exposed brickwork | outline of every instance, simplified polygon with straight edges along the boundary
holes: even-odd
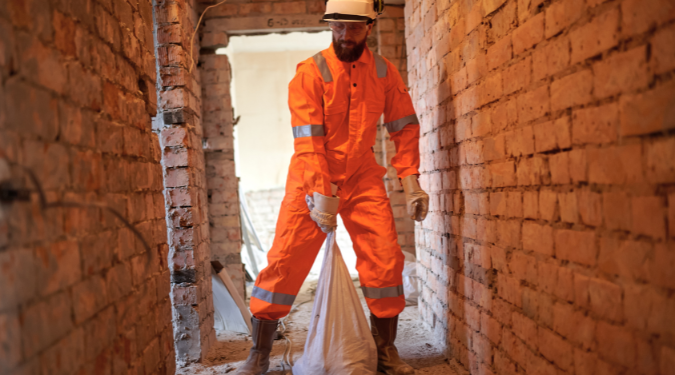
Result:
[[[242,241],[241,234],[238,188],[238,179],[235,173],[234,151],[233,115],[230,92],[231,71],[227,56],[223,55],[208,54],[200,56],[200,70],[202,82],[203,114],[203,122],[204,132],[203,139],[206,167],[206,183],[208,191],[208,207],[211,242],[211,260],[218,260],[224,265],[242,297],[245,297],[245,278],[240,254]]]
[[[447,348],[447,353],[476,374],[667,374],[672,373],[675,331],[669,317],[675,315],[673,200],[675,133],[675,82],[673,49],[675,5],[673,1],[605,0],[440,0],[407,2],[405,9],[409,80],[417,110],[422,120],[423,187],[431,194],[431,211],[427,220],[415,228],[423,289],[419,307],[424,323]]]
[[[152,132],[151,118],[156,112],[153,12],[151,1],[2,1],[0,10],[0,158],[32,170],[45,189],[49,201],[105,203],[118,211],[141,232],[152,249],[148,252],[120,221],[102,209],[58,208],[41,213],[35,193],[31,203],[16,203],[0,208],[0,374],[90,373],[95,374],[174,374],[175,362],[169,295],[169,272],[166,261],[168,252],[158,136]],[[18,166],[7,174],[33,189]]]
[[[384,127],[379,126],[376,150],[379,163],[387,168],[387,173],[384,177],[385,186],[388,192],[395,219],[399,242],[403,250],[415,254],[414,223],[407,214],[404,194],[395,169],[390,163],[396,152],[394,142],[390,141],[388,133]],[[404,14],[402,6],[386,6],[385,11],[378,19],[373,33],[377,38],[377,52],[398,67],[402,78],[407,82],[407,64],[406,57]]]
[[[169,243],[169,267],[171,271],[171,298],[173,306],[173,320],[177,363],[183,364],[200,360],[215,340],[215,332],[213,326],[213,304],[211,284],[210,245],[207,187],[202,139],[204,135],[202,128],[202,92],[197,61],[192,66],[192,57],[197,60],[199,48],[197,39],[190,52],[190,41],[197,19],[194,1],[183,0],[167,1],[158,1],[155,7],[157,35],[159,117],[158,126],[161,144]]]

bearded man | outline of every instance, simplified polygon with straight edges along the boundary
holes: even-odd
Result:
[[[279,319],[287,315],[328,233],[336,228],[336,214],[340,214],[353,242],[361,287],[371,313],[371,327],[378,351],[378,370],[389,375],[414,375],[414,370],[400,359],[394,343],[399,315],[405,306],[402,282],[404,256],[399,245],[392,211],[382,178],[387,170],[376,162],[372,147],[375,143],[378,120],[383,113],[386,127],[396,147],[396,154],[391,161],[404,188],[408,213],[413,220],[422,221],[427,214],[428,196],[419,186],[419,123],[406,87],[394,65],[366,47],[366,40],[372,30],[374,20],[383,9],[382,0],[329,0],[323,20],[328,22],[333,35],[332,46],[299,64],[295,76],[289,85],[289,102],[295,151],[290,164],[285,193],[278,220],[273,245],[268,254],[268,265],[257,277],[249,305],[253,316],[253,347],[246,362],[235,374],[256,375],[265,373],[269,367],[269,356]]]

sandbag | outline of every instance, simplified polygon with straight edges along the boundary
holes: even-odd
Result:
[[[377,350],[364,311],[335,239],[335,231],[328,234],[325,254],[319,279],[307,338],[303,355],[295,364],[292,370],[294,375],[375,375],[377,366]]]

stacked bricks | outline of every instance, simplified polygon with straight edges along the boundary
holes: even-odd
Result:
[[[0,173],[32,191],[31,201],[1,205],[0,212],[0,374],[89,374],[174,374],[175,363],[169,294],[169,273],[166,261],[168,251],[158,136],[152,132],[151,118],[156,112],[153,12],[151,1],[75,1],[0,1],[0,158],[14,166]],[[114,208],[136,228],[150,247],[148,251],[121,221],[102,208],[52,208],[42,212],[35,189],[22,168],[33,170],[49,201],[101,204]]]
[[[219,261],[223,264],[241,296],[245,299],[245,277],[240,253],[242,244],[238,188],[238,179],[235,174],[234,151],[233,116],[230,93],[231,71],[227,55],[202,54],[200,58],[200,73],[202,81],[203,117],[203,139],[206,167],[206,183],[208,190],[208,208],[211,242],[211,259]]]
[[[391,159],[396,155],[396,149],[393,141],[391,141],[388,133],[384,127],[378,127],[377,150],[378,162],[387,168],[387,173],[384,177],[385,187],[388,193],[394,215],[398,238],[402,250],[415,254],[414,223],[407,214],[405,196],[395,169],[391,164]],[[402,6],[387,5],[383,14],[378,17],[374,32],[377,38],[377,52],[399,68],[399,72],[405,83],[407,80],[407,68],[405,54],[405,39],[404,10]]]
[[[177,362],[181,365],[200,360],[215,340],[211,279],[210,244],[207,189],[204,163],[201,98],[202,91],[197,68],[198,42],[195,37],[195,46],[190,43],[197,19],[194,1],[181,0],[173,1],[156,1],[155,9],[157,40],[159,109],[157,127],[160,136],[167,216],[169,247],[168,261],[171,272],[171,299],[173,306],[173,320]]]
[[[423,187],[431,194],[431,211],[426,221],[416,227],[422,286],[420,309],[423,321],[452,356],[475,374],[673,374],[675,359],[675,159],[675,2],[667,0],[642,1],[638,0],[427,0],[407,2],[405,9],[409,80],[422,125]]]

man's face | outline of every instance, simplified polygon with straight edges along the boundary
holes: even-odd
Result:
[[[359,59],[365,48],[366,44],[366,40],[372,29],[372,25],[365,22],[330,22],[329,25],[333,33],[333,47],[338,59],[344,62],[353,62]]]

